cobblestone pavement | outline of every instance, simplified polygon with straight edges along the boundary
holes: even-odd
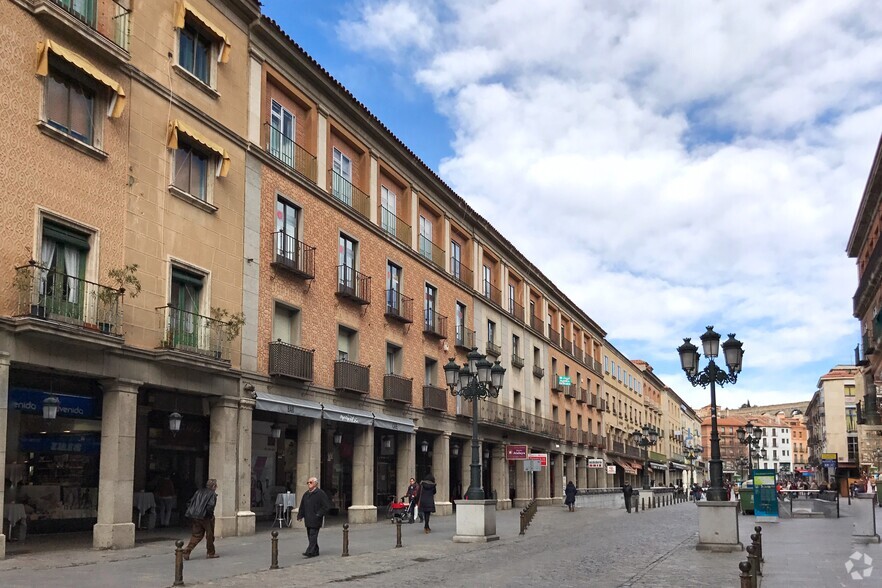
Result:
[[[312,585],[393,586],[443,584],[445,588],[459,586],[577,586],[642,588],[675,587],[738,587],[738,564],[747,554],[697,552],[697,508],[688,503],[627,515],[623,510],[583,509],[571,514],[561,507],[540,508],[526,535],[518,536],[518,511],[498,512],[499,542],[474,545],[452,543],[455,517],[437,517],[432,520],[433,533],[424,535],[420,524],[402,526],[403,548],[395,549],[395,527],[386,522],[353,527],[350,534],[350,557],[341,559],[342,530],[338,522],[320,534],[321,557],[307,560],[300,555],[307,543],[304,530],[283,529],[279,544],[281,570],[268,571],[270,555],[269,528],[262,527],[255,536],[217,540],[220,559],[206,560],[201,544],[185,564],[184,578],[188,586],[261,587]],[[851,509],[843,503],[841,519],[798,519],[763,525],[765,564],[763,586],[882,586],[882,545],[853,545]],[[30,550],[0,561],[0,587],[170,586],[173,579],[173,536],[163,537],[158,532],[133,549],[118,551],[95,551],[85,548],[54,551],[35,542]],[[844,565],[854,551],[871,556],[881,567],[867,582],[851,580]],[[748,543],[754,524],[754,517],[742,517],[742,542]]]

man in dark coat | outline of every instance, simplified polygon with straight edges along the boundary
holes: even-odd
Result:
[[[330,501],[324,491],[318,487],[317,478],[311,477],[308,481],[308,490],[303,494],[297,516],[298,521],[303,520],[306,528],[309,542],[307,550],[302,554],[306,557],[314,557],[319,555],[319,548],[317,542],[319,531],[323,524],[323,520],[330,508]]]
[[[188,503],[185,516],[191,519],[192,525],[192,535],[189,543],[183,551],[183,558],[188,561],[192,551],[202,539],[206,538],[207,558],[211,559],[219,556],[215,553],[214,536],[214,512],[217,497],[216,492],[218,482],[214,479],[208,479],[204,489],[197,490]]]
[[[436,485],[434,476],[429,472],[420,483],[419,504],[419,509],[422,514],[424,523],[424,533],[428,534],[432,531],[429,526],[429,521],[431,513],[435,512],[435,503]]]
[[[622,488],[624,497],[625,506],[628,513],[632,512],[631,511],[633,489],[629,482],[625,482]]]
[[[565,488],[565,499],[564,503],[568,508],[569,512],[574,512],[575,508],[575,502],[577,491],[576,487],[571,479],[567,484]]]

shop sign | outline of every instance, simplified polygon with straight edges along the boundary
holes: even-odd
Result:
[[[607,465],[606,468],[606,473],[608,474],[615,475],[616,473],[616,466],[614,465]]]
[[[51,395],[57,397],[60,402],[57,413],[58,417],[75,418],[95,418],[95,402],[93,398],[60,394],[51,394],[45,391],[23,388],[9,388],[9,408],[30,414],[42,414],[43,401]]]
[[[531,453],[527,455],[527,459],[532,460],[536,460],[540,462],[541,467],[547,467],[547,463],[548,453]]]
[[[533,460],[527,459],[523,461],[523,467],[525,472],[537,472],[541,471],[541,463],[537,460]]]
[[[100,453],[100,437],[96,435],[28,435],[20,439],[20,449],[26,452],[41,453],[63,453],[96,454]]]
[[[571,376],[559,375],[558,378],[558,384],[562,386],[570,386],[572,385]]]
[[[603,459],[589,458],[588,460],[587,467],[590,469],[598,469],[603,468],[605,463]]]
[[[822,453],[821,455],[822,467],[827,468],[836,468],[838,464],[838,453]]]
[[[506,445],[506,459],[510,461],[515,460],[526,460],[527,458],[528,449],[527,445]]]

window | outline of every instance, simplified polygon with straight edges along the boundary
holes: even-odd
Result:
[[[425,284],[425,322],[426,330],[432,331],[436,331],[436,314],[437,288],[428,284]]]
[[[386,349],[386,374],[399,374],[401,369],[402,359],[402,351],[401,347],[387,342]]]
[[[419,246],[420,254],[424,257],[431,260],[432,258],[433,230],[433,225],[431,219],[428,219],[421,215],[419,217]]]
[[[208,191],[208,168],[211,157],[185,139],[179,138],[174,158],[174,174],[173,183],[174,187],[203,201],[207,201]]]
[[[604,371],[607,373],[611,372],[610,371],[609,360],[608,356],[604,356],[603,361],[604,367]]]
[[[170,310],[170,324],[175,346],[199,347],[199,327],[202,322],[200,315],[200,305],[203,288],[204,276],[176,267],[172,267],[170,298],[169,302]]]
[[[455,318],[455,328],[456,344],[462,346],[466,345],[465,336],[465,330],[467,311],[467,307],[463,304],[457,301],[456,305]]]
[[[483,292],[485,297],[490,298],[491,294],[491,287],[492,283],[491,278],[491,270],[487,265],[483,265]]]
[[[355,273],[356,269],[357,253],[357,241],[341,233],[339,237],[338,253],[339,277],[340,285],[354,291],[356,287]]]
[[[271,108],[270,135],[270,153],[289,167],[294,167],[295,160],[294,147],[294,141],[296,125],[296,119],[295,115],[286,109],[276,101],[272,99]]]
[[[541,364],[541,353],[539,348],[535,347],[534,346],[533,353],[533,365],[536,366],[540,366]]]
[[[457,279],[461,279],[461,247],[459,243],[455,241],[451,241],[451,274]]]
[[[857,432],[857,414],[856,407],[850,406],[852,407],[846,407],[846,432],[850,433]]]
[[[531,300],[530,299],[529,305],[531,318],[536,316],[535,304],[535,301]]]
[[[512,353],[515,355],[519,355],[519,350],[520,344],[519,346],[520,341],[518,336],[516,335],[512,335]]]
[[[385,186],[381,186],[381,226],[383,230],[393,236],[397,235],[397,197],[396,193],[391,191]]]
[[[516,296],[515,295],[515,286],[509,283],[508,288],[509,304],[508,306],[510,313],[514,313]]]
[[[333,196],[347,205],[352,206],[352,164],[350,159],[338,149],[334,147],[332,162],[333,167],[332,182],[332,190]]]
[[[534,403],[534,415],[539,416],[543,415],[542,414],[542,407],[541,400],[535,398]]]
[[[95,127],[96,93],[94,87],[82,81],[76,76],[66,73],[67,69],[58,65],[55,60],[50,60],[51,66],[46,80],[45,101],[45,109],[46,121],[51,127],[77,140],[90,145],[95,145]]]
[[[556,378],[557,376],[557,359],[553,357],[552,357],[551,361],[551,365],[552,377]],[[556,379],[553,383],[555,386],[557,383]]]
[[[287,259],[291,261],[295,261],[299,251],[297,245],[299,238],[299,227],[300,209],[287,202],[282,197],[277,198],[275,228],[277,235],[276,241],[277,252],[277,256]]]
[[[495,339],[496,325],[494,321],[488,320],[487,329],[487,341],[490,343],[495,343]]]
[[[212,42],[204,33],[189,22],[185,22],[183,28],[179,29],[179,47],[178,64],[183,68],[205,84],[210,85]]]
[[[519,391],[513,390],[513,408],[518,411],[522,411],[522,396]]]
[[[338,327],[338,360],[357,361],[358,355],[358,332],[342,325]]]
[[[274,309],[272,331],[272,340],[297,345],[300,341],[300,311],[295,309],[275,302]]]
[[[425,360],[425,365],[424,384],[427,386],[435,386],[437,382],[437,369],[438,363],[436,359],[426,357]]]
[[[89,235],[62,225],[44,219],[41,247],[40,262],[41,266],[39,292],[42,304],[49,313],[74,318],[82,318],[84,281],[86,262],[89,249]]]
[[[387,310],[399,315],[401,314],[401,285],[400,285],[402,270],[399,266],[391,262],[387,262],[386,282],[387,298]]]

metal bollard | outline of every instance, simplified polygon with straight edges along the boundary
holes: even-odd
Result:
[[[271,561],[270,570],[279,569],[278,562],[278,531],[272,531],[271,536]]]
[[[343,529],[343,548],[342,557],[346,557],[349,556],[349,524],[344,522]]]
[[[524,535],[525,533],[525,513],[526,509],[525,509],[521,511],[519,516],[520,520],[520,530],[519,535]]]
[[[181,539],[175,542],[176,549],[175,550],[175,556],[174,581],[173,586],[184,586],[183,575],[183,547],[184,543]]]
[[[758,536],[756,543],[758,547],[758,556],[760,562],[764,563],[763,551],[762,544],[762,527],[758,525],[753,528]]]
[[[641,497],[640,499],[641,509],[644,510],[645,510],[645,498]]]
[[[396,520],[396,543],[395,548],[401,548],[402,546],[401,526],[401,522],[400,518]]]
[[[751,565],[749,561],[739,562],[739,569],[741,570],[740,579],[740,588],[753,588],[752,582]]]
[[[755,553],[755,547],[752,545],[745,547],[748,554],[748,560],[751,564],[751,568],[752,586],[757,587],[759,582],[758,577],[758,566],[757,557]]]

